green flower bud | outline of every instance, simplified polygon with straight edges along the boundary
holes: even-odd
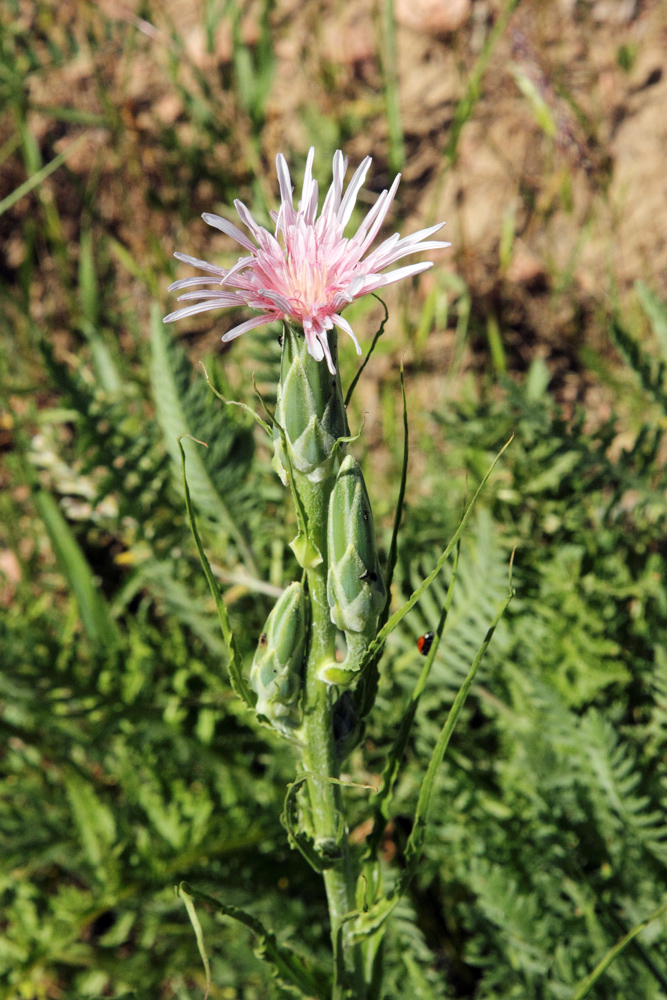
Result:
[[[258,695],[256,711],[270,722],[274,728],[285,735],[290,735],[302,722],[299,702],[301,691],[304,655],[307,632],[307,618],[305,597],[300,583],[295,582],[283,592],[268,618],[254,658],[249,678],[250,686]]]
[[[347,456],[341,466],[330,498],[327,535],[329,565],[327,592],[332,622],[344,632],[351,632],[373,637],[378,615],[384,604],[385,588],[377,557],[372,511],[359,463],[351,456]]]
[[[343,664],[325,663],[320,670],[320,678],[331,684],[347,687],[356,676],[357,666],[371,640],[375,637],[378,615],[384,604],[386,592],[377,557],[374,527],[371,507],[360,466],[352,456],[347,456],[341,465],[329,502],[327,537],[328,561],[327,594],[331,620],[345,635],[348,652]]]
[[[290,462],[293,470],[316,483],[336,474],[340,461],[338,449],[334,449],[335,442],[349,433],[339,380],[329,372],[326,365],[314,360],[308,352],[303,332],[285,323],[285,329],[281,367],[281,378],[276,409],[276,420],[284,430],[289,456],[289,464],[284,453],[284,444],[278,427],[274,429],[274,464],[282,480],[286,484]],[[335,356],[336,344],[332,339],[332,352]]]

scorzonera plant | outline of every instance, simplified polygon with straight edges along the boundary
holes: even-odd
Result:
[[[267,421],[255,416],[273,440],[275,469],[293,496],[299,530],[291,546],[304,573],[278,599],[264,626],[249,673],[241,661],[222,600],[200,543],[184,472],[186,499],[195,538],[219,611],[223,632],[231,653],[230,672],[234,688],[261,720],[291,742],[301,762],[295,781],[288,789],[283,819],[291,842],[324,879],[330,914],[333,967],[330,979],[309,968],[249,915],[190,889],[181,888],[192,919],[196,920],[191,895],[206,899],[224,913],[243,921],[260,937],[262,953],[283,981],[307,996],[369,1000],[381,997],[383,936],[386,921],[411,880],[420,855],[434,778],[475,672],[493,632],[493,624],[446,721],[426,774],[401,875],[388,882],[380,867],[378,852],[395,780],[416,708],[442,635],[451,597],[451,588],[415,693],[408,706],[379,788],[371,801],[374,828],[360,856],[351,855],[340,777],[341,764],[361,739],[377,690],[379,664],[387,636],[419,598],[451,555],[456,562],[457,542],[472,506],[432,572],[403,607],[390,616],[390,590],[395,561],[407,462],[407,423],[404,467],[391,547],[384,568],[378,559],[372,509],[361,468],[352,453],[337,351],[338,330],[352,337],[359,354],[362,350],[342,311],[354,299],[433,266],[431,262],[412,263],[385,273],[385,269],[408,255],[450,246],[431,239],[443,222],[401,239],[398,233],[371,249],[395,196],[400,178],[381,194],[353,236],[344,235],[371,161],[366,157],[344,191],[347,162],[340,151],[334,155],[332,183],[318,215],[318,186],[312,175],[314,149],[308,154],[300,202],[295,210],[289,172],[283,155],[276,159],[282,204],[274,217],[275,235],[258,225],[245,205],[234,203],[247,234],[219,215],[203,214],[206,222],[235,239],[247,253],[229,270],[177,252],[178,259],[204,271],[206,276],[182,278],[171,286],[188,303],[165,318],[169,322],[221,307],[246,307],[258,312],[222,335],[226,342],[268,321],[284,321],[280,383],[275,411]]]

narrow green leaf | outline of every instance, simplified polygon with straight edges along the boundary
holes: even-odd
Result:
[[[405,161],[405,145],[401,115],[398,62],[398,51],[396,35],[396,23],[394,11],[394,0],[382,0],[381,6],[383,30],[383,42],[381,54],[385,100],[386,115],[389,135],[389,164],[394,174],[403,169]]]
[[[20,132],[16,132],[14,135],[10,136],[8,140],[0,146],[0,166],[15,153],[14,152],[21,146],[22,139]]]
[[[387,594],[386,601],[380,617],[380,624],[384,625],[388,619],[391,603],[391,588],[397,559],[398,543],[398,536],[402,519],[403,510],[406,487],[409,458],[409,431],[403,360],[401,360],[400,369],[400,379],[402,399],[404,439],[401,476],[390,545],[385,583]]]
[[[407,869],[404,878],[406,886],[413,876],[420,858],[428,822],[428,817],[434,790],[436,776],[443,759],[453,732],[468,695],[477,671],[500,621],[513,596],[510,579],[510,591],[506,599],[494,618],[476,654],[467,676],[457,694],[444,725],[428,766],[427,772],[421,786],[413,827],[406,849]]]
[[[43,115],[54,119],[58,121],[68,122],[73,124],[91,126],[98,128],[108,127],[108,121],[104,116],[95,113],[83,111],[76,108],[58,106],[31,102],[31,109]]]
[[[457,545],[452,574],[445,600],[433,641],[420,675],[400,724],[398,733],[388,756],[382,775],[382,784],[372,803],[374,810],[374,826],[368,841],[368,858],[375,858],[389,815],[389,808],[398,771],[403,758],[420,699],[429,676],[445,627],[452,601],[459,560],[460,545]]]
[[[138,281],[146,285],[152,295],[156,297],[160,295],[160,286],[156,274],[149,265],[143,266],[138,263],[124,244],[110,236],[107,236],[107,242],[112,252],[121,265]]]
[[[22,184],[0,202],[0,215],[7,211],[23,197],[34,189],[63,164],[82,143],[88,136],[82,135],[68,146],[50,162],[37,171]]]
[[[178,439],[183,436],[189,436],[190,432],[170,363],[168,348],[168,339],[157,302],[152,304],[151,311],[151,358],[150,373],[157,418],[163,432],[167,449],[178,468],[183,448]],[[188,446],[186,453],[189,464],[189,480],[191,495],[195,504],[202,512],[220,523],[229,533],[247,570],[254,576],[260,576],[249,546],[231,514],[228,507],[216,489],[196,448]]]
[[[290,844],[296,848],[315,871],[320,874],[335,864],[336,859],[326,857],[316,850],[314,841],[307,833],[297,830],[298,816],[298,809],[297,796],[300,789],[308,779],[309,775],[305,774],[297,777],[295,781],[289,784],[281,817],[281,822],[287,831]]]
[[[379,932],[407,890],[415,874],[422,850],[437,771],[441,764],[452,734],[478,669],[500,620],[513,596],[510,564],[510,591],[504,603],[494,618],[476,655],[466,678],[455,698],[431,758],[420,792],[412,832],[408,841],[405,857],[406,867],[398,883],[389,893],[378,898],[374,904],[364,911],[357,910],[349,914],[347,919],[351,922],[350,935],[361,941]]]
[[[582,1000],[589,993],[590,989],[620,953],[648,926],[667,912],[667,903],[665,903],[643,921],[637,925],[614,946],[608,952],[589,975],[581,982],[573,995],[572,1000]]]
[[[662,360],[667,362],[667,304],[648,288],[644,282],[638,280],[634,285],[645,314],[649,320],[659,346]]]
[[[257,938],[256,954],[271,966],[274,977],[286,988],[296,988],[304,997],[329,1000],[329,984],[325,982],[323,977],[307,967],[300,957],[284,946],[279,944],[274,934],[266,929],[259,920],[236,906],[223,904],[207,894],[195,890],[183,882],[179,888],[179,893],[184,892],[191,897],[209,905],[222,915],[238,921],[254,933]]]
[[[203,1000],[207,1000],[210,991],[211,981],[210,965],[206,951],[202,928],[196,912],[192,898],[185,890],[182,884],[177,887],[177,893],[183,901],[190,920],[195,933],[198,949],[204,966],[206,978],[206,988]]]
[[[121,381],[110,351],[99,330],[99,291],[93,250],[92,233],[90,226],[86,226],[81,233],[79,248],[79,295],[82,316],[79,326],[89,342],[97,375],[103,388],[110,393],[118,393],[121,388]]]
[[[347,408],[351,400],[355,388],[367,364],[380,337],[384,332],[386,323],[389,317],[387,306],[383,300],[377,295],[372,293],[374,297],[382,304],[385,315],[375,335],[368,351],[363,361],[355,375],[347,391],[344,402],[345,409]]]
[[[370,645],[360,666],[362,672],[381,651],[387,638],[430,586],[437,576],[457,544],[474,510],[477,501],[496,465],[513,439],[513,434],[497,455],[490,466],[475,493],[471,502],[465,512],[457,530],[438,560],[434,569],[422,582],[406,602],[387,622]]]
[[[226,399],[215,387],[211,381],[207,370],[203,361],[199,361],[203,370],[206,381],[209,387],[217,397],[227,406],[236,406],[242,409],[250,415],[266,433],[270,437],[272,437],[271,427],[249,406],[243,402]]]
[[[557,126],[550,108],[540,93],[538,87],[519,64],[511,64],[510,69],[520,91],[529,102],[534,117],[538,125],[547,136],[553,139],[557,133]]]
[[[243,676],[243,659],[230,625],[226,607],[222,599],[217,582],[214,577],[207,557],[204,550],[198,530],[186,473],[186,456],[179,436],[176,441],[180,450],[183,485],[188,519],[200,559],[211,593],[214,598],[224,639],[230,652],[230,660],[228,666],[232,686],[234,690],[250,708],[254,708],[256,696],[248,687]]]
[[[378,625],[380,629],[386,624],[391,606],[391,589],[398,551],[398,536],[402,519],[409,458],[409,432],[403,361],[401,361],[400,376],[402,394],[404,435],[402,469],[389,552],[385,581],[386,591],[386,601],[378,619]],[[376,655],[366,668],[362,668],[362,673],[356,698],[359,708],[359,717],[364,718],[370,713],[376,698],[379,679],[379,661],[384,647],[380,647]],[[385,305],[385,322],[389,316]]]
[[[465,94],[458,103],[454,113],[454,117],[450,129],[445,154],[446,161],[450,164],[455,163],[461,133],[466,123],[471,117],[478,100],[481,96],[483,78],[496,46],[503,34],[511,16],[520,0],[506,0],[491,30],[488,35],[471,73],[469,74]],[[437,193],[439,197],[442,181],[444,175],[440,175]]]
[[[53,497],[49,493],[38,489],[33,495],[35,506],[46,527],[53,549],[77,601],[82,624],[91,642],[104,651],[118,644],[116,628],[106,604],[95,583],[92,571],[70,527]]]
[[[92,327],[96,327],[99,319],[99,292],[93,251],[92,230],[90,225],[86,225],[81,231],[79,243],[79,295],[82,313],[84,317]]]
[[[404,890],[401,883],[393,892],[386,896],[382,896],[366,911],[356,911],[347,915],[347,920],[351,925],[349,933],[351,937],[361,943],[379,932],[396,908],[401,899]]]

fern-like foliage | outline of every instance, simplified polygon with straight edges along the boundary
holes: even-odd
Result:
[[[40,345],[46,368],[53,385],[60,391],[62,405],[76,413],[72,480],[87,477],[90,484],[90,505],[93,510],[108,510],[120,524],[131,525],[133,539],[139,541],[150,540],[152,545],[163,551],[175,544],[183,533],[183,518],[177,519],[176,524],[166,515],[171,500],[169,463],[155,426],[148,416],[143,402],[136,393],[115,399],[97,387],[90,372],[76,371],[57,359],[50,345],[43,340]]]

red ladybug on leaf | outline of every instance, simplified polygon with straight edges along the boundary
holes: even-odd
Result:
[[[417,642],[417,647],[419,651],[423,656],[427,656],[431,648],[435,636],[433,632],[429,631],[420,636]]]

